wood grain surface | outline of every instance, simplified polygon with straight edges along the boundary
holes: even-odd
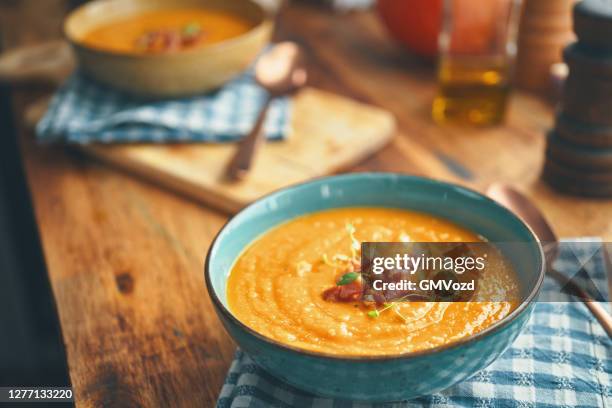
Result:
[[[214,406],[235,347],[222,329],[209,302],[203,282],[203,259],[212,238],[225,221],[225,215],[62,148],[36,145],[31,134],[23,129],[18,135],[49,274],[59,315],[78,407],[105,406]],[[612,239],[612,201],[590,200],[559,195],[539,181],[546,130],[552,123],[552,110],[539,100],[522,93],[514,94],[506,126],[479,130],[437,126],[430,120],[429,109],[435,90],[433,67],[410,57],[388,39],[373,12],[338,15],[295,1],[280,19],[279,38],[298,41],[307,49],[313,86],[391,110],[398,119],[398,133],[389,146],[351,170],[393,171],[420,174],[458,182],[482,189],[493,181],[510,181],[533,198],[551,220],[557,233],[564,237],[589,235]],[[63,0],[26,0],[0,3],[0,28],[5,46],[30,43],[57,36],[65,6]],[[16,90],[15,103],[17,115],[45,90]]]
[[[254,164],[244,180],[238,182],[229,180],[226,173],[228,164],[236,149],[234,144],[134,145],[84,145],[82,150],[98,158],[143,177],[161,186],[180,193],[228,213],[233,213],[266,194],[286,186],[295,184],[351,167],[387,144],[394,135],[395,121],[391,114],[379,108],[356,102],[350,99],[327,92],[307,87],[294,96],[289,130],[286,141],[276,143],[266,143],[259,150],[254,159]]]

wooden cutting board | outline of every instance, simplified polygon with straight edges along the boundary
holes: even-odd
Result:
[[[235,149],[234,144],[148,145],[90,145],[82,148],[85,152],[150,180],[160,185],[182,193],[227,212],[233,213],[263,195],[280,188],[316,177],[326,175],[355,164],[384,146],[393,136],[395,128],[395,118],[387,111],[326,92],[311,88],[304,88],[294,99],[290,133],[286,141],[266,143],[259,151],[254,165],[247,179],[241,182],[231,182],[224,179],[225,167]]]

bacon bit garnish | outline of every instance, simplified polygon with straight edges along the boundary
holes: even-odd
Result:
[[[356,301],[360,299],[362,294],[362,285],[360,281],[356,280],[348,284],[339,286],[335,286],[324,291],[322,295],[324,300],[328,301],[341,302],[352,302]]]
[[[142,34],[136,41],[136,46],[141,50],[150,53],[160,53],[174,51],[187,48],[197,44],[204,35],[204,33],[198,23],[192,22],[179,29],[161,29],[148,31]]]
[[[353,302],[359,300],[362,296],[363,288],[360,277],[361,263],[359,254],[361,248],[361,244],[355,237],[355,227],[351,224],[347,222],[345,229],[348,235],[350,242],[350,255],[340,254],[336,254],[329,258],[327,254],[323,254],[322,259],[323,263],[336,269],[340,269],[345,272],[337,281],[335,286],[324,291],[322,295],[323,299],[327,301],[346,302]]]

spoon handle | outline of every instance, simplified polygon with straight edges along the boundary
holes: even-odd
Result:
[[[553,268],[552,265],[558,254],[558,240],[544,216],[531,200],[518,191],[511,187],[500,183],[495,183],[487,188],[487,195],[506,207],[511,210],[530,226],[542,244],[545,252],[547,275],[553,278],[561,285],[572,291],[575,296],[579,297],[600,323],[608,335],[612,338],[612,316],[596,301],[590,298],[590,297],[575,280],[564,275]]]
[[[251,131],[241,140],[234,155],[228,164],[226,172],[227,178],[232,181],[239,181],[244,179],[251,167],[256,152],[262,141],[264,132],[262,130],[266,115],[272,99],[272,97],[268,96]]]
[[[582,299],[582,300],[585,305],[597,319],[610,338],[612,338],[612,318],[598,301],[593,300],[573,279],[567,277],[553,268],[549,268],[547,273],[554,278],[557,282],[570,290],[576,296]]]
[[[603,307],[599,302],[593,300],[589,300],[584,303],[587,307],[593,314],[602,326],[610,338],[612,338],[612,318]]]

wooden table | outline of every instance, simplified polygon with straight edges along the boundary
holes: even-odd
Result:
[[[215,317],[203,283],[203,260],[212,238],[227,219],[224,215],[58,147],[36,146],[31,133],[23,130],[19,134],[23,159],[68,357],[71,380],[79,406],[123,405],[132,406],[212,406],[218,395],[235,347]],[[536,200],[561,236],[597,236],[612,239],[612,202],[557,195],[539,181],[545,131],[552,123],[552,111],[544,102],[519,92],[514,95],[506,126],[479,130],[435,126],[428,113],[435,89],[432,65],[413,59],[389,41],[373,12],[340,16],[299,3],[283,12],[278,37],[300,42],[309,54],[313,85],[384,107],[398,116],[399,132],[390,146],[354,169],[415,173],[455,181],[482,189],[496,179],[514,183]],[[65,9],[63,0],[32,0],[21,2],[0,2],[0,15],[13,23],[0,25],[6,47],[33,42],[59,35],[59,25]],[[37,92],[15,92],[16,112],[21,112]]]

